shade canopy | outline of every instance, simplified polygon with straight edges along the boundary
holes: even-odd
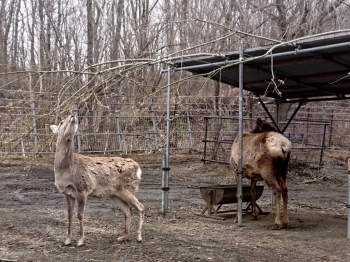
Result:
[[[249,91],[259,97],[264,96],[286,101],[303,100],[321,100],[344,99],[350,98],[350,29],[333,33],[326,33],[280,44],[276,44],[244,49],[244,57],[243,61],[239,59],[239,51],[233,51],[210,55],[195,55],[187,58],[177,59],[172,61],[176,71],[181,70],[185,70],[195,74],[199,74],[235,87],[239,87],[239,70],[238,63],[244,62],[243,89]]]

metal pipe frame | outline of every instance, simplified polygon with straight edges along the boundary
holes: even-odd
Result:
[[[178,71],[185,70],[206,69],[211,69],[211,68],[216,66],[217,67],[226,66],[230,64],[235,65],[233,64],[247,63],[259,59],[271,59],[271,57],[275,58],[284,56],[301,54],[306,53],[311,53],[315,52],[320,51],[335,49],[342,47],[349,47],[350,49],[350,43],[346,42],[344,43],[336,44],[323,46],[321,47],[316,47],[304,49],[298,49],[291,51],[282,52],[280,53],[268,54],[262,57],[262,56],[255,57],[242,60],[240,59],[228,60],[201,65],[186,66],[182,67],[178,67],[173,70]]]
[[[346,42],[344,43],[336,44],[319,47],[303,49],[297,49],[290,51],[272,54],[267,54],[264,56],[255,57],[250,59],[244,59],[244,51],[243,46],[240,46],[239,51],[239,59],[229,60],[202,65],[187,66],[174,68],[174,71],[202,69],[209,68],[218,67],[230,64],[239,64],[239,139],[238,174],[237,196],[238,212],[237,217],[239,227],[242,223],[242,168],[243,160],[242,162],[243,143],[242,139],[243,133],[243,64],[258,59],[269,59],[272,57],[276,58],[277,57],[300,54],[301,53],[310,53],[314,56],[313,52],[334,49],[342,47],[350,47],[350,43]],[[285,100],[280,102],[288,103],[299,102],[297,110],[293,113],[293,117],[299,109],[303,102],[314,101],[320,101],[340,99],[350,99],[344,96],[335,98],[305,99]],[[348,176],[348,203],[346,206],[348,210],[348,227],[347,238],[350,239],[350,173]],[[170,84],[170,67],[168,70],[168,95],[169,111],[170,109],[170,90],[169,92]],[[168,156],[169,145],[168,136],[167,137],[167,152],[166,156]],[[263,101],[259,98],[262,105],[265,109]],[[350,159],[348,160],[349,166],[348,172],[350,170]],[[283,131],[284,131],[288,125],[283,126]],[[167,127],[170,119],[168,118]],[[170,131],[167,128],[167,133]],[[271,116],[267,110],[266,112]],[[270,120],[273,120],[272,116]],[[168,113],[167,117],[169,117]]]
[[[170,118],[171,96],[171,70],[170,66],[169,66],[166,72],[167,72],[168,85],[167,86],[167,113],[166,140],[166,150],[164,155],[163,156],[163,166],[162,171],[163,169],[162,178],[162,199],[161,212],[164,213],[167,211],[168,207],[169,184],[169,163],[170,141],[170,123],[171,119]]]
[[[242,226],[242,202],[243,198],[242,191],[242,187],[243,165],[243,80],[244,82],[243,74],[243,63],[240,63],[239,66],[239,131],[238,133],[239,137],[239,141],[238,164],[238,170],[237,193],[237,207],[238,205],[237,211],[238,209],[237,216],[238,226]],[[244,50],[242,45],[239,49],[240,61],[244,61]]]

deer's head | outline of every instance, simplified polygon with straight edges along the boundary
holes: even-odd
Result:
[[[277,129],[267,122],[262,120],[259,118],[257,118],[256,123],[256,127],[250,132],[253,133],[261,133],[275,131],[273,132],[278,132]]]
[[[62,143],[66,144],[67,146],[72,143],[74,135],[77,132],[78,128],[77,119],[75,115],[71,115],[64,120],[62,120],[58,126],[54,125],[49,126],[55,135],[56,133],[58,136],[57,144]]]

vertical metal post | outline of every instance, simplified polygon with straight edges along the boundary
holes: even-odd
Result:
[[[306,137],[307,137],[305,145],[306,147],[309,143],[309,131],[310,115],[310,108],[311,107],[307,108],[307,113],[308,111],[307,117],[307,121],[306,126],[307,124],[306,129]]]
[[[163,170],[162,171],[162,197],[161,212],[164,213],[167,211],[168,207],[168,188],[169,190],[168,183],[168,170],[166,169],[167,155],[165,154],[163,154],[162,161]]]
[[[320,155],[319,166],[323,165],[322,164],[323,157],[323,153],[325,145],[325,139],[326,131],[327,123],[324,123],[323,128],[323,134],[321,142],[321,150]]]
[[[204,141],[203,139],[204,143],[204,153],[203,162],[206,163],[206,158],[207,144],[207,140],[208,136],[207,138],[208,130],[208,117],[204,117],[205,122],[205,126]]]
[[[276,116],[275,114],[276,119],[275,122],[276,120],[276,124],[277,126],[279,131],[280,125],[279,119],[280,113],[280,105],[279,101],[277,101],[276,106]],[[275,206],[275,196],[273,191],[271,189],[271,206]]]
[[[169,164],[170,132],[170,111],[171,89],[171,70],[170,65],[167,70],[168,79],[167,92],[167,112],[166,139],[166,151],[164,156],[163,157],[163,165],[162,186],[162,208],[161,210],[164,214],[168,208],[168,202],[169,186],[168,182],[169,178]]]
[[[122,139],[121,138],[121,133],[119,121],[118,110],[118,97],[116,93],[115,98],[115,109],[114,107],[115,113],[116,129],[118,145],[118,149],[119,151],[123,151]]]
[[[188,99],[186,96],[186,117],[187,121],[188,133],[190,144],[190,149],[194,149],[193,148],[192,134],[191,127],[190,117],[189,110]]]
[[[34,145],[34,149],[35,153],[38,153],[38,147],[37,138],[38,140],[37,133],[36,115],[35,103],[34,92],[32,89],[32,82],[31,73],[30,76],[30,80],[29,78],[30,83],[29,86],[30,90],[31,106],[33,118],[33,123],[32,128],[33,126]]]
[[[32,75],[29,75],[29,85],[30,99],[32,111],[33,117],[33,127],[34,145],[34,152],[37,153],[38,153],[38,140],[36,126],[35,106],[34,97],[34,92],[32,88]]]
[[[348,202],[347,206],[348,212],[348,227],[347,238],[350,239],[350,172],[349,174],[350,168],[350,157],[348,160]]]
[[[242,201],[243,197],[242,190],[242,184],[243,164],[243,160],[242,162],[243,156],[242,157],[243,147],[243,58],[243,46],[240,46],[239,51],[239,58],[241,62],[239,65],[239,133],[238,131],[239,136],[238,169],[238,173],[237,198],[238,212],[237,217],[239,226],[242,225]]]
[[[35,153],[38,153],[38,138],[37,129],[36,116],[36,112],[34,99],[33,97],[32,103],[31,101],[33,116],[33,129],[34,141]]]
[[[331,147],[332,145],[332,135],[333,127],[334,113],[334,109],[333,107],[332,112],[330,115],[331,117],[330,124],[329,139],[329,145],[327,146]]]
[[[78,154],[79,153],[81,153],[81,135],[79,129],[79,124],[78,111],[78,107],[76,102],[74,105],[74,113],[77,117],[76,118],[78,122],[77,125],[78,125],[77,136]]]
[[[157,131],[156,122],[154,111],[153,104],[153,100],[151,97],[150,102],[150,104],[151,116],[153,128],[154,135],[154,139],[155,149],[157,150],[159,149],[158,142],[158,138],[157,140],[158,135]]]

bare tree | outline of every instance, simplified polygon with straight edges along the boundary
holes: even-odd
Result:
[[[165,60],[169,57],[179,57],[196,53],[224,54],[229,50],[237,50],[243,39],[245,47],[269,44],[275,40],[284,41],[320,32],[348,27],[350,10],[345,1],[293,0],[288,1],[276,0],[237,0],[233,1],[215,0],[177,0],[161,1],[139,0],[135,1],[115,0],[59,0],[55,1],[41,0],[37,1],[9,0],[1,0],[0,5],[0,56],[1,66],[6,68],[12,63],[11,68],[53,70],[59,70],[54,74],[40,74],[41,85],[37,78],[39,74],[34,74],[31,79],[33,88],[39,87],[53,93],[74,93],[74,100],[79,103],[80,114],[93,116],[94,109],[105,107],[106,112],[98,117],[103,117],[110,112],[107,106],[111,102],[110,93],[122,93],[128,97],[136,97],[142,95],[154,96],[160,92],[166,84],[166,80],[159,72],[162,66],[142,63],[137,59],[160,59]],[[221,95],[225,86],[209,81],[181,81],[185,74],[175,74],[173,79],[180,82],[176,85],[177,104],[181,106],[180,96],[207,95],[214,96],[217,100],[209,99],[207,102],[213,113],[218,114]],[[141,103],[139,99],[124,111],[129,114],[148,111],[149,103]],[[236,33],[237,31],[268,37],[271,41]],[[95,127],[92,118],[88,116],[90,123],[85,123],[90,129]],[[1,77],[1,85],[11,81],[5,77]],[[63,102],[59,96],[58,105]],[[18,82],[18,86],[27,85]],[[105,126],[101,120],[100,127]],[[79,73],[67,72],[71,70]],[[152,101],[157,101],[156,96]]]

